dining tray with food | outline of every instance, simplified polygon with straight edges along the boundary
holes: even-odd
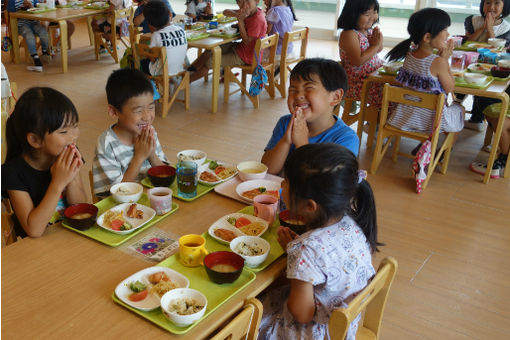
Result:
[[[239,195],[237,190],[236,190],[241,183],[245,183],[238,177],[240,176],[236,176],[231,179],[214,187],[214,191],[219,194],[230,198],[246,204],[251,204],[252,200],[245,199]],[[280,184],[284,178],[270,174],[266,174],[263,180],[266,180]]]
[[[186,267],[181,264],[178,259],[179,255],[176,254],[159,263],[156,267],[151,267],[150,271],[158,272],[160,267],[163,271],[167,268],[180,274],[186,278],[189,282],[189,287],[202,293],[206,299],[205,313],[199,320],[186,327],[180,327],[165,317],[160,307],[150,310],[143,310],[136,307],[140,306],[126,302],[126,290],[123,288],[117,296],[117,288],[112,295],[112,298],[115,302],[139,315],[162,328],[174,334],[185,334],[227,301],[254,281],[255,277],[255,273],[245,268],[237,280],[229,284],[217,284],[211,281],[206,272],[204,266],[192,267]],[[210,252],[214,251],[212,247],[210,248],[214,241],[206,242],[206,247]],[[158,299],[153,293],[151,298]],[[129,278],[121,282],[129,281]]]
[[[460,77],[455,77],[455,86],[471,88],[476,89],[483,89],[490,85],[494,80],[495,79],[491,76],[487,76],[484,82],[482,83],[475,83],[466,81],[464,78]]]
[[[178,204],[172,202],[172,210],[161,216],[155,215],[154,210],[151,209],[149,199],[144,192],[134,208],[131,203],[118,204],[111,196],[100,201],[94,204],[98,209],[98,218],[96,223],[88,229],[84,230],[79,230],[69,225],[66,221],[62,222],[62,226],[66,228],[107,245],[115,247],[120,245],[161,220],[172,214],[179,209]],[[128,214],[134,217],[125,216]]]

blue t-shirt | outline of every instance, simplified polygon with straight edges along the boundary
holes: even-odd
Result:
[[[146,20],[145,20],[138,26],[141,26],[143,29],[142,33],[150,33],[150,30],[148,24]],[[143,13],[144,5],[139,5],[135,11],[134,16],[135,17]],[[169,0],[163,0],[164,4],[165,3],[172,14],[172,17],[176,17],[174,16],[176,15],[171,6]]]
[[[332,127],[321,133],[313,137],[309,138],[309,143],[333,143],[341,145],[347,148],[357,156],[359,148],[359,140],[357,134],[340,119],[336,116],[332,116],[335,118],[336,122]],[[264,151],[272,149],[280,140],[284,135],[290,121],[291,115],[289,114],[281,117],[274,128],[272,136],[267,145]],[[294,151],[295,146],[291,144],[290,152]]]

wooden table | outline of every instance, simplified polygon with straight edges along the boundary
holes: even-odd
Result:
[[[505,119],[509,101],[509,97],[505,90],[510,84],[510,79],[505,81],[493,81],[486,89],[476,89],[465,87],[455,86],[453,93],[468,94],[476,96],[491,98],[497,99],[501,101],[501,110],[499,115],[498,126],[494,134],[491,151],[487,165],[487,170],[483,179],[483,183],[488,183],[492,167],[495,160],[499,142],[503,128],[503,122]],[[365,116],[368,90],[370,83],[389,83],[393,85],[401,85],[395,80],[395,76],[379,74],[377,70],[369,76],[364,82],[361,95],[360,111],[358,127],[358,136],[361,140],[363,129],[363,123],[365,120]],[[506,167],[504,173],[504,178],[510,178],[510,167]],[[372,140],[372,135],[367,137]]]
[[[94,9],[88,9],[81,7],[79,8],[57,8],[56,10],[42,13],[29,13],[25,11],[11,12],[10,15],[10,24],[14,55],[14,62],[19,64],[20,60],[18,24],[18,19],[26,19],[55,22],[59,24],[61,37],[60,41],[61,45],[62,72],[66,74],[68,66],[68,52],[67,25],[66,20],[79,19],[77,18],[87,17],[89,33],[92,45],[93,43],[93,35],[90,23],[92,19],[92,16],[107,12],[109,9],[102,9],[98,10]]]
[[[179,336],[168,332],[125,308],[113,302],[111,296],[117,284],[130,275],[152,264],[129,255],[116,248],[112,248],[57,225],[49,228],[40,239],[26,238],[2,249],[2,339],[44,339],[49,338],[74,339],[78,338],[97,339],[109,338],[124,339],[201,339],[207,336],[240,309],[246,299],[257,295],[279,276],[285,268],[286,260],[283,256],[263,271],[257,273],[253,282],[187,333]],[[205,232],[211,224],[223,215],[240,210],[245,205],[212,192],[191,203],[175,200],[180,206],[180,210],[154,226],[178,235]]]

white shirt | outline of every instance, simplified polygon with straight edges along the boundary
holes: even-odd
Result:
[[[174,75],[184,70],[184,66],[187,49],[187,41],[185,32],[182,27],[175,25],[168,25],[161,29],[152,33],[150,47],[166,47],[166,55],[169,75]],[[160,60],[150,63],[149,68],[151,75],[160,75],[163,67]]]

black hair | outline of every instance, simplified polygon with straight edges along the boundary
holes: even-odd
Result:
[[[106,87],[106,91],[108,103],[121,112],[123,106],[130,98],[149,93],[153,94],[154,90],[151,82],[143,72],[137,69],[123,68],[112,72],[107,81]]]
[[[321,58],[309,58],[298,63],[292,70],[290,76],[291,80],[303,79],[304,80],[311,81],[312,74],[318,75],[322,84],[327,91],[332,92],[341,89],[345,92],[347,89],[347,76],[345,71],[341,64],[333,60]]]
[[[170,21],[170,12],[168,8],[164,2],[160,0],[151,0],[144,6],[143,13],[144,17],[148,24],[149,24],[158,30],[168,25]]]
[[[298,20],[295,13],[292,2],[292,0],[282,0],[284,4],[286,4],[290,9],[293,16],[294,21],[298,21]]]
[[[63,126],[67,126],[75,124],[79,121],[77,110],[69,98],[60,92],[54,89],[46,87],[34,87],[29,89],[20,96],[16,104],[13,112],[8,119],[6,125],[6,134],[7,150],[6,161],[11,160],[25,153],[29,153],[34,150],[27,141],[27,133],[34,133],[40,140],[44,139],[46,133],[50,134]]]
[[[337,24],[337,29],[346,29],[344,30],[356,29],[357,27],[359,17],[368,10],[373,9],[379,13],[379,4],[377,0],[347,0],[338,19]]]
[[[294,213],[300,214],[296,209],[300,201],[311,200],[315,201],[318,207],[318,211],[315,221],[307,221],[307,228],[311,229],[323,227],[333,218],[342,218],[347,215],[354,219],[365,235],[373,253],[377,250],[377,246],[382,244],[377,242],[377,225],[375,201],[370,185],[366,180],[358,181],[358,163],[354,154],[345,147],[332,143],[308,144],[298,148],[288,156],[284,166],[284,176],[288,183],[290,200],[289,209]]]
[[[502,11],[501,18],[503,18],[507,17],[510,13],[510,0],[501,0],[504,4],[503,10]],[[485,18],[485,13],[483,12],[483,8],[485,1],[486,0],[481,0],[480,3],[480,10],[481,16]]]
[[[432,38],[436,37],[439,33],[450,26],[451,22],[450,16],[443,10],[436,8],[424,8],[412,14],[409,20],[407,28],[410,37],[396,45],[385,57],[391,61],[404,59],[412,43],[419,45],[423,38],[427,33],[431,34]]]

